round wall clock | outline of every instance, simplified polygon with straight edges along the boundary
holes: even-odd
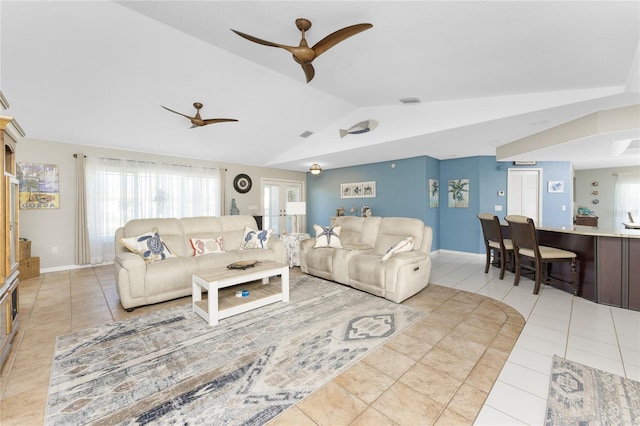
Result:
[[[243,194],[249,192],[252,186],[252,182],[250,177],[245,174],[238,174],[234,179],[233,183],[234,189],[238,192]]]

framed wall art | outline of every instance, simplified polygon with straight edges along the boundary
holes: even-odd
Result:
[[[429,179],[428,182],[429,188],[428,186],[429,196],[429,208],[439,208],[439,179]]]
[[[564,182],[562,181],[548,181],[548,193],[564,193]]]
[[[469,208],[469,179],[453,179],[448,181],[448,207],[459,208]]]
[[[376,198],[376,185],[375,181],[368,181],[370,182],[346,183],[340,185],[341,198]]]
[[[19,205],[20,209],[51,209],[60,207],[59,180],[58,165],[35,163],[17,163],[17,177],[19,181]]]

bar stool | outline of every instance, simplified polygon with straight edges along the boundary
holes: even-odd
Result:
[[[518,285],[522,269],[526,269],[534,272],[535,276],[535,283],[533,294],[538,294],[540,289],[541,282],[547,283],[551,282],[566,283],[566,281],[550,276],[550,270],[552,263],[563,262],[569,262],[571,271],[571,284],[573,289],[574,295],[577,295],[579,290],[577,281],[576,262],[577,255],[573,252],[548,246],[540,246],[538,243],[538,238],[533,219],[524,216],[514,215],[509,215],[504,218],[508,222],[514,249],[514,253],[516,269],[514,282],[514,286]],[[523,258],[529,261],[533,261],[533,267],[522,262]]]
[[[480,221],[483,233],[484,241],[486,249],[486,256],[485,273],[487,273],[491,264],[498,264],[497,260],[499,255],[500,274],[499,279],[502,280],[504,276],[508,257],[508,262],[511,268],[513,268],[513,245],[511,239],[503,239],[501,228],[498,217],[489,213],[481,213],[477,215]],[[495,261],[491,261],[492,251],[494,260]]]

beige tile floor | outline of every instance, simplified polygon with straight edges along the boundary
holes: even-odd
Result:
[[[524,326],[524,319],[517,310],[493,299],[447,287],[432,285],[404,303],[425,310],[429,314],[399,335],[272,422],[281,425],[346,425],[407,424],[470,425],[474,422]],[[120,320],[187,302],[188,298],[137,309],[131,313],[124,312],[119,303],[115,287],[112,265],[68,271],[47,273],[38,278],[21,281],[20,326],[14,345],[1,373],[0,424],[5,425],[35,425],[43,423],[55,337],[107,322]],[[300,273],[298,268],[293,268],[292,277]]]

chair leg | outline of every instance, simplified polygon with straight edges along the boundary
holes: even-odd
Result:
[[[515,271],[514,286],[518,286],[521,272],[521,269],[519,256],[514,253],[515,263]]]
[[[571,263],[571,272],[572,284],[575,297],[576,296],[578,295],[579,290],[577,278],[576,262],[576,258],[572,258]]]
[[[488,246],[487,248],[486,253],[486,260],[485,269],[484,273],[488,273],[489,268],[491,261],[491,250]]]
[[[541,278],[543,266],[541,262],[535,261],[535,284],[533,292],[534,295],[537,295],[539,292],[541,284]]]
[[[505,270],[506,254],[501,252],[500,257],[500,274],[499,279],[502,280],[503,280],[505,274]]]

